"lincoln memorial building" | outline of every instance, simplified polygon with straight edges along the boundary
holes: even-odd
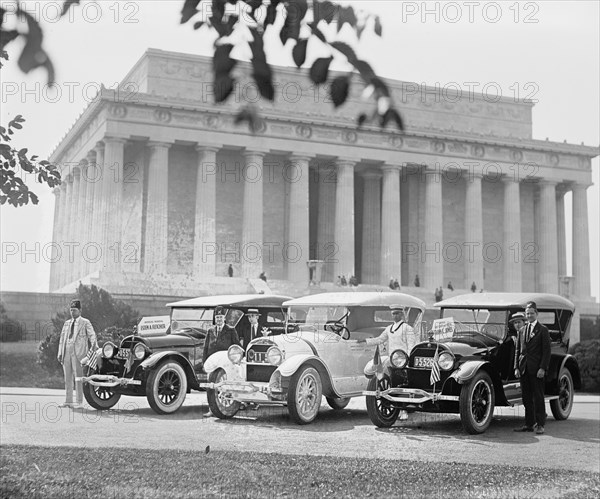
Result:
[[[51,268],[50,291],[71,291],[78,282],[91,282],[113,292],[183,296],[237,292],[286,292],[297,295],[310,289],[332,290],[338,276],[355,276],[363,289],[386,286],[392,277],[404,288],[413,286],[418,275],[420,287],[430,291],[451,281],[455,289],[497,291],[535,291],[566,294],[580,301],[591,302],[587,194],[592,179],[591,161],[600,151],[595,147],[532,139],[532,102],[388,80],[394,102],[405,120],[406,132],[370,124],[359,129],[355,121],[361,110],[370,112],[374,103],[361,100],[362,87],[355,85],[347,102],[335,111],[325,87],[312,85],[305,71],[275,67],[275,103],[261,99],[247,63],[238,63],[234,71],[237,83],[226,105],[215,105],[211,58],[149,49],[117,88],[101,90],[57,146],[50,160],[62,169],[64,182],[55,190],[54,245],[61,254]],[[572,274],[567,276],[565,216],[565,193],[572,192]],[[244,106],[253,105],[260,117],[251,133],[247,123],[235,124],[236,113]],[[267,282],[257,279],[265,271]]]

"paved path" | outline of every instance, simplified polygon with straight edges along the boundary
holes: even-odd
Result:
[[[144,398],[123,397],[115,409],[101,413],[90,408],[74,410],[57,407],[63,399],[62,391],[3,387],[0,391],[1,415],[0,444],[34,444],[48,446],[68,445],[86,447],[166,448],[203,451],[208,444],[212,450],[231,450],[359,457],[379,457],[395,459],[413,459],[425,462],[451,461],[476,464],[517,464],[545,468],[584,470],[600,473],[600,396],[577,395],[573,411],[569,420],[558,422],[549,416],[545,435],[513,433],[512,429],[524,422],[522,408],[498,408],[490,429],[484,435],[472,436],[463,432],[458,415],[411,414],[407,422],[402,422],[389,429],[379,429],[372,425],[366,413],[364,398],[355,398],[344,411],[334,411],[324,404],[317,420],[312,425],[300,426],[293,423],[283,408],[264,408],[258,411],[244,411],[231,420],[201,417],[207,409],[205,394],[196,392],[189,394],[181,410],[172,416],[159,416],[152,411]]]

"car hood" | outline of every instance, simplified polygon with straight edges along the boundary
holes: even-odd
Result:
[[[461,356],[469,356],[478,355],[488,350],[491,347],[482,343],[482,342],[471,339],[463,341],[454,341],[442,342],[442,344],[449,348],[454,355]]]
[[[190,336],[175,334],[152,337],[146,337],[138,338],[150,348],[164,349],[171,347],[194,346],[199,342],[189,337]]]

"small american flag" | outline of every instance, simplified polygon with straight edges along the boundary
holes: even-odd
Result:
[[[84,364],[87,364],[90,368],[91,369],[95,369],[97,368],[98,360],[98,356],[100,349],[96,349],[92,347],[89,351],[85,360],[84,359]]]
[[[437,382],[440,381],[440,369],[438,364],[439,354],[439,343],[436,347],[436,350],[433,359],[433,363],[430,378],[430,384],[433,385]]]

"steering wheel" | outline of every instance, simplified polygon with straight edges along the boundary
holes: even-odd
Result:
[[[329,321],[324,325],[325,330],[328,330],[335,333],[339,335],[342,339],[347,340],[350,338],[350,333],[347,327],[342,323],[338,321]]]

